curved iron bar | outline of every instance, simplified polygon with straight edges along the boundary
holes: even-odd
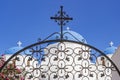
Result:
[[[46,40],[48,41],[43,41],[35,43],[24,48],[12,55],[4,64],[0,69],[0,73],[2,70],[8,63],[12,58],[20,53],[25,50],[29,48],[37,45],[46,43],[51,42],[70,42],[84,45],[89,47],[97,51],[109,60],[115,68],[119,75],[120,77],[120,71],[119,70],[113,61],[101,51],[98,49],[88,44],[82,43],[83,42],[78,42],[70,40]]]
[[[43,40],[44,41],[48,39],[54,35],[57,34],[61,35],[60,34],[59,32],[55,32],[53,33]]]
[[[60,36],[61,34],[60,32],[55,32],[53,33],[43,40],[44,41],[48,39],[54,35],[57,34]],[[65,34],[70,34],[73,38],[79,42],[82,42],[74,36],[74,35],[69,32],[66,32],[62,34],[64,37]],[[64,39],[63,38],[63,40],[64,40]]]
[[[65,32],[63,35],[63,36],[68,33],[69,34],[75,39],[79,42],[82,42],[73,35],[69,32]]]

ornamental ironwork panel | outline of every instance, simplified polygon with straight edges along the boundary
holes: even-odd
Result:
[[[120,72],[119,70],[110,58],[98,49],[90,45],[84,43],[86,42],[84,39],[80,41],[79,39],[78,39],[72,34],[68,32],[64,32],[63,34],[63,27],[69,20],[73,20],[63,11],[63,6],[61,6],[61,9],[55,17],[51,17],[51,19],[53,19],[59,24],[61,28],[61,32],[56,32],[52,34],[45,39],[43,40],[38,42],[29,46],[28,46],[12,55],[7,55],[5,56],[7,60],[2,67],[1,65],[0,68],[0,80],[112,80],[112,73],[113,71],[119,74],[120,77]],[[68,36],[65,36],[65,34],[69,34],[71,37],[75,39],[75,41],[71,40],[68,40]],[[47,40],[52,36],[54,36],[54,39],[56,36],[56,40]],[[21,45],[20,41],[18,44]]]
[[[2,72],[0,73],[7,74],[3,77],[5,77],[9,76],[10,80],[112,80],[112,71],[118,71],[118,75],[119,73],[119,72],[117,68],[113,62],[105,55],[101,52],[95,48],[89,45],[78,42],[71,41],[67,40],[54,40],[50,41],[42,41],[29,46],[19,51],[10,57],[0,70]]]

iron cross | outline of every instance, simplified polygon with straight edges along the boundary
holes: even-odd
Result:
[[[50,18],[56,21],[54,22],[57,22],[60,27],[61,27],[61,39],[63,39],[63,26],[67,25],[65,24],[67,23],[71,20],[73,20],[73,18],[70,18],[63,10],[63,6],[59,7],[61,8],[59,12],[58,10],[58,13],[53,17]]]

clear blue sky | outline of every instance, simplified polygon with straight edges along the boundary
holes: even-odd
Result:
[[[50,20],[50,16],[54,16],[55,13],[61,8],[58,8],[62,5],[64,6],[64,10],[69,14],[69,16],[73,17],[74,20],[70,22],[69,23],[66,27],[68,26],[72,29],[71,30],[75,31],[79,33],[86,39],[89,44],[94,46],[102,50],[108,47],[108,43],[111,41],[113,41],[115,46],[119,46],[120,44],[120,0],[0,0],[0,53],[2,53],[8,48],[16,46],[17,41],[22,41],[24,47],[31,44],[36,42],[38,38],[42,38],[43,39],[49,35],[54,32],[59,31],[59,27],[54,21]]]

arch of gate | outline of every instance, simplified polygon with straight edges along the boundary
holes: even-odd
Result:
[[[25,79],[26,80],[112,80],[112,71],[116,71],[120,76],[120,72],[116,66],[111,59],[98,49],[90,45],[79,42],[67,40],[47,40],[45,41],[41,41],[26,47],[23,49],[17,52],[9,58],[1,68],[0,71],[0,73],[7,74],[4,76],[9,77],[7,76],[14,78],[14,80],[18,80],[22,77],[23,80]]]

